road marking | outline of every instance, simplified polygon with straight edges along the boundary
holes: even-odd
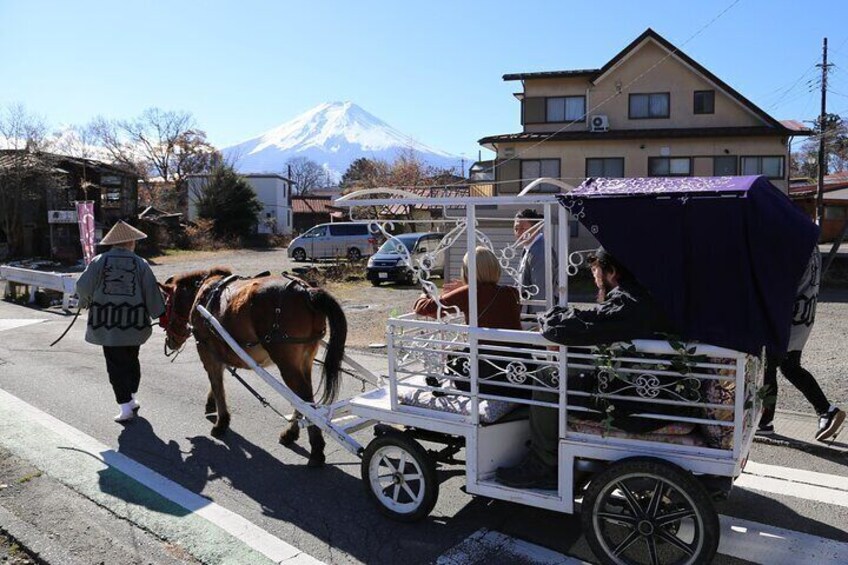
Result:
[[[811,500],[844,507],[848,507],[848,478],[815,472],[772,465],[749,462],[746,466],[744,473],[735,481],[734,486],[741,488]]]
[[[167,500],[188,511],[185,516],[199,516],[252,549],[276,563],[315,565],[321,562],[271,534],[244,518],[189,490],[118,452],[81,431],[59,420],[5,391],[0,388],[0,438],[6,447],[12,450],[16,447],[26,452],[20,454],[48,474],[77,476],[74,480],[97,482],[102,469],[92,476],[79,476],[78,469],[67,469],[69,462],[59,459],[69,453],[85,453],[106,466],[106,470],[115,469]],[[41,426],[67,444],[59,446],[51,446],[47,443],[46,434],[33,430],[33,424]],[[225,553],[225,548],[207,548],[213,552]],[[213,540],[203,539],[204,544],[213,544]],[[99,487],[94,486],[100,496]]]
[[[843,565],[848,562],[848,543],[757,523],[722,515],[720,519],[721,527],[721,540],[718,552],[723,555],[770,565],[796,565],[800,563],[809,563],[819,565]]]
[[[772,565],[794,565],[805,562],[820,565],[842,565],[848,562],[848,544],[838,541],[721,515],[720,519],[721,537],[718,554],[757,563]],[[587,565],[585,561],[497,532],[484,529],[476,532],[459,544],[450,549],[436,560],[436,565],[468,565],[487,562],[496,558],[498,562],[513,562],[550,565]]]
[[[482,528],[436,559],[436,565],[468,565],[490,561],[497,557],[497,562],[509,562],[554,565],[590,565],[586,562],[557,552],[544,547],[515,538],[502,533]]]
[[[26,326],[35,324],[46,320],[42,319],[0,319],[0,331],[4,331]]]

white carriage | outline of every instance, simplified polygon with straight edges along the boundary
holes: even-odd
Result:
[[[432,510],[438,496],[437,463],[451,461],[463,449],[467,493],[568,513],[581,512],[584,531],[593,551],[603,563],[709,563],[718,546],[719,524],[713,501],[726,495],[744,467],[761,410],[762,367],[758,357],[721,347],[650,340],[599,347],[564,347],[545,341],[529,316],[524,331],[478,327],[476,263],[474,253],[468,254],[469,323],[447,307],[439,319],[423,319],[409,312],[387,320],[388,375],[374,376],[359,365],[350,368],[376,386],[372,390],[329,406],[309,406],[263,369],[250,363],[255,371],[312,422],[362,459],[362,477],[369,496],[384,514],[402,521],[420,520]],[[358,210],[422,206],[443,208],[443,216],[434,220],[446,234],[439,247],[417,257],[398,246],[432,297],[439,293],[428,272],[436,254],[487,246],[495,253],[510,284],[519,286],[520,245],[495,243],[486,230],[503,233],[518,209],[533,208],[542,211],[548,281],[546,296],[534,296],[534,289],[520,289],[523,303],[545,308],[568,304],[569,276],[575,274],[585,255],[569,252],[569,222],[581,212],[561,206],[554,194],[523,193],[512,197],[424,198],[398,191],[380,189],[355,192],[336,202],[350,207],[355,222]],[[510,488],[495,481],[496,468],[515,465],[526,455],[530,429],[529,411],[543,408],[558,411],[558,483],[554,490]],[[582,401],[592,393],[569,389],[569,376],[577,371],[602,381],[616,379],[628,383],[627,393],[591,395],[611,401],[624,397],[645,406],[638,416],[668,421],[668,425],[650,434],[627,434],[610,426],[603,414],[589,419],[595,405]],[[390,238],[391,222],[367,217],[361,220]],[[350,434],[374,426],[375,438],[363,446]],[[247,363],[249,359],[211,316],[206,316]],[[467,359],[462,375],[447,368],[458,359]],[[686,407],[688,417],[669,415],[668,406]],[[481,362],[496,367],[483,378],[478,374]],[[524,389],[532,397],[518,398],[509,392]],[[442,386],[428,386],[426,377],[436,377]],[[462,381],[468,382],[466,393],[455,386]]]

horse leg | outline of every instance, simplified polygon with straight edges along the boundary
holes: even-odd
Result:
[[[276,348],[269,353],[279,369],[282,377],[288,387],[303,400],[310,403],[314,401],[311,378],[312,361],[318,344],[306,346],[310,349],[304,351],[289,347]],[[308,466],[313,467],[321,467],[325,461],[324,450],[325,444],[320,429],[311,424],[307,429],[311,448]],[[296,420],[303,416],[296,412],[296,418],[280,436],[280,444],[289,445],[299,437],[299,422]],[[308,362],[297,363],[291,359],[293,353],[302,359],[306,358]],[[306,366],[309,370],[305,371]]]
[[[280,435],[279,439],[279,443],[287,447],[291,446],[296,442],[299,437],[300,431],[300,426],[299,422],[302,417],[299,411],[295,411],[294,416],[289,425]]]
[[[211,436],[221,439],[229,427],[230,421],[230,414],[227,407],[223,378],[224,370],[223,364],[213,360],[208,360],[201,356],[202,360],[210,381],[211,389],[207,401],[207,414],[210,407],[210,400],[213,402],[217,413],[216,422],[211,431]]]
[[[207,395],[207,399],[205,407],[205,414],[207,415],[212,414],[217,412],[215,397],[211,387]]]

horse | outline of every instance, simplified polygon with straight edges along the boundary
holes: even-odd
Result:
[[[339,303],[326,291],[312,286],[297,277],[264,275],[248,279],[237,277],[229,268],[215,267],[208,270],[198,270],[171,277],[161,286],[166,298],[166,312],[160,322],[166,331],[166,353],[180,350],[190,336],[194,336],[198,353],[211,385],[206,404],[206,414],[217,414],[211,433],[216,438],[223,437],[230,425],[230,413],[227,407],[223,378],[224,367],[247,368],[246,364],[236,355],[197,310],[197,305],[203,305],[260,366],[276,365],[286,385],[303,400],[313,403],[312,368],[320,340],[324,337],[329,324],[330,334],[323,366],[324,391],[320,403],[335,401],[339,387],[339,378],[347,333],[346,317]],[[324,465],[324,440],[318,426],[310,425],[307,429],[311,449],[308,466],[317,467]],[[295,417],[279,437],[280,444],[291,446],[299,438],[301,413],[295,412]]]

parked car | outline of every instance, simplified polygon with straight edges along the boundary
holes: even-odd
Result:
[[[383,282],[401,282],[412,283],[416,282],[415,275],[409,266],[403,253],[398,250],[398,241],[405,246],[414,261],[422,254],[433,251],[440,243],[444,235],[440,233],[409,233],[400,235],[386,241],[369,260],[366,269],[366,276],[373,285],[377,286]],[[435,257],[435,263],[431,268],[430,273],[444,277],[444,255],[440,254]]]
[[[346,222],[321,224],[314,227],[292,240],[288,248],[288,256],[295,261],[304,261],[308,258],[314,259],[338,258],[345,257],[351,260],[358,260],[364,257],[372,255],[377,249],[378,241],[377,237],[369,231],[369,224]]]

